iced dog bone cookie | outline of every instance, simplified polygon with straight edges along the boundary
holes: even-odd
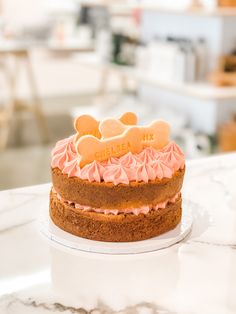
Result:
[[[84,136],[80,138],[76,144],[76,149],[80,157],[79,163],[80,167],[82,167],[89,163],[93,162],[94,160],[101,161],[106,160],[111,157],[119,157],[124,155],[129,152],[136,153],[141,152],[142,148],[141,138],[142,136],[140,129],[136,126],[132,126],[126,130],[122,134],[115,137],[104,139],[99,139],[93,136],[89,135]]]
[[[143,148],[147,146],[151,146],[155,148],[159,149],[165,146],[169,141],[169,137],[170,129],[169,124],[164,121],[158,120],[153,122],[147,126],[139,126],[142,136],[142,142]],[[124,124],[118,120],[109,118],[102,121],[99,126],[99,130],[103,138],[108,138],[114,136],[120,135],[126,130],[130,128],[129,126]]]
[[[157,149],[160,149],[167,145],[169,141],[170,130],[170,126],[167,122],[160,120],[158,120],[153,122],[147,126],[141,126],[140,129],[142,133],[142,140],[143,148],[146,147],[151,146]]]
[[[74,126],[77,132],[76,139],[76,141],[81,137],[85,135],[92,135],[98,138],[101,138],[101,134],[98,128],[99,126],[99,121],[96,120],[96,119],[89,115],[82,115],[75,119]]]
[[[74,126],[77,132],[77,134],[75,138],[75,143],[81,137],[85,135],[92,135],[100,139],[101,138],[101,134],[99,130],[99,124],[100,122],[96,120],[96,119],[89,115],[82,115],[75,119]],[[130,112],[126,112],[116,121],[121,121],[123,124],[128,125],[135,125],[137,122],[137,117],[134,113]]]
[[[136,125],[137,123],[137,117],[135,113],[131,112],[127,112],[123,114],[119,119],[119,121],[126,125]]]
[[[123,123],[119,120],[118,120],[111,118],[107,118],[100,122],[99,127],[100,134],[102,135],[102,138],[108,138],[122,134],[126,129],[127,131],[128,126]]]

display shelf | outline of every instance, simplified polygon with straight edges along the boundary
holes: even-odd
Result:
[[[85,0],[80,2],[81,5],[93,7],[91,6],[103,6],[109,8],[111,12],[116,12],[121,13],[125,15],[129,15],[132,13],[132,9],[138,9],[148,11],[154,11],[158,13],[169,14],[189,15],[193,15],[213,17],[236,17],[236,8],[225,7],[213,8],[196,7],[184,8],[174,8],[161,6],[151,3],[144,4],[134,3],[121,4],[113,3],[106,1],[93,1]]]
[[[92,43],[86,43],[88,44],[82,43],[65,43],[61,44],[54,42],[49,42],[46,46],[47,49],[52,52],[59,53],[66,53],[85,52],[90,52],[94,51],[94,44]]]
[[[81,6],[92,7],[103,7],[108,9],[111,16],[117,16],[126,17],[130,17],[134,8],[131,6],[122,4],[108,3],[108,1],[88,1],[84,0],[86,1],[81,1],[80,4]]]
[[[90,7],[101,6],[108,6],[108,2],[107,1],[91,0],[83,0],[78,3],[82,6]]]
[[[200,83],[183,83],[165,82],[161,82],[155,78],[145,77],[141,76],[139,80],[145,84],[166,90],[172,92],[184,95],[185,96],[196,98],[204,100],[213,101],[227,100],[236,99],[236,87],[219,87],[213,86],[206,82]]]
[[[171,92],[181,94],[188,97],[198,98],[198,99],[214,101],[227,100],[236,99],[236,87],[216,87],[211,85],[207,83],[187,83],[163,82],[140,71],[132,67],[126,66],[122,66],[114,64],[107,62],[103,62],[96,53],[89,53],[85,54],[82,54],[75,59],[80,62],[84,65],[102,70],[110,71],[126,78],[132,79],[140,83],[146,84]]]
[[[161,7],[156,5],[146,4],[138,4],[136,5],[134,4],[129,6],[133,8],[133,9],[137,9],[149,11],[154,11],[158,13],[170,14],[189,15],[209,16],[216,17],[225,17],[229,16],[235,17],[236,15],[236,8],[217,8],[213,9],[207,8],[186,8],[179,9],[175,8]]]

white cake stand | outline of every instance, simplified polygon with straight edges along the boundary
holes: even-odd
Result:
[[[192,211],[196,205],[189,201],[183,200],[183,210],[181,222],[179,224],[176,228],[162,235],[147,240],[132,242],[124,242],[120,243],[110,242],[103,242],[91,240],[86,239],[75,236],[62,230],[55,225],[51,220],[47,211],[40,221],[40,229],[41,233],[49,239],[54,245],[58,245],[68,249],[69,248],[74,250],[81,251],[104,254],[134,254],[141,253],[150,252],[166,248],[179,242],[185,238],[191,230],[193,222],[193,218]]]

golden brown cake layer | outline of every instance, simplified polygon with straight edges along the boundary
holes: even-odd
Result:
[[[83,180],[77,177],[68,177],[68,175],[63,173],[57,168],[52,168],[52,178],[53,186],[58,194],[63,198],[67,200],[81,205],[90,206],[94,208],[111,209],[116,209],[137,208],[148,205],[155,205],[165,201],[176,195],[181,189],[183,182],[185,169],[179,170],[170,179],[164,178],[161,180],[157,179],[148,183],[142,182],[132,182],[128,185],[124,184],[115,185],[111,183],[102,182],[100,183]]]
[[[182,209],[181,208],[182,202],[181,195],[175,203],[170,203],[163,209],[150,211],[147,215],[142,214],[138,215],[130,214],[108,215],[94,212],[87,212],[77,209],[70,205],[63,203],[57,198],[56,194],[51,192],[50,197],[50,216],[54,223],[60,228],[74,235],[93,240],[112,242],[122,242],[137,241],[155,237],[176,227],[180,221]]]

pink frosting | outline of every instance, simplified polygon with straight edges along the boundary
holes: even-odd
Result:
[[[162,160],[160,159],[156,159],[158,160],[153,161],[152,166],[156,175],[156,178],[160,179],[160,180],[166,177],[167,178],[171,178],[173,173],[170,167],[168,167],[166,163]]]
[[[152,147],[148,147],[144,149],[138,156],[141,160],[142,162],[146,164],[151,162],[159,158],[159,152],[155,149]]]
[[[125,184],[129,184],[130,180],[129,181],[128,173],[125,168],[127,168],[119,164],[115,164],[113,165],[108,165],[108,166],[104,172],[103,176],[103,180],[106,182],[113,182],[114,185],[117,185],[121,183]]]
[[[62,169],[62,173],[68,174],[69,177],[76,176],[80,177],[80,169],[78,165],[77,158],[77,156],[73,142],[74,136],[71,136],[71,137],[58,141],[55,147],[52,151],[51,156],[52,154],[52,159],[51,164],[52,168],[56,168],[57,166],[61,171]]]
[[[160,159],[164,161],[166,165],[174,171],[176,171],[180,169],[183,169],[185,164],[184,154],[183,153],[177,144],[173,142],[171,142],[163,148],[160,153]]]
[[[175,203],[179,197],[181,193],[178,193],[173,197],[161,203],[154,205],[149,205],[143,206],[139,208],[125,209],[120,210],[116,209],[109,209],[93,208],[89,206],[86,206],[71,202],[64,199],[53,189],[53,191],[57,196],[58,199],[62,202],[73,206],[78,209],[85,211],[89,211],[106,214],[111,214],[115,215],[122,214],[133,214],[137,215],[142,214],[146,214],[152,210],[158,210],[166,208],[169,202],[170,203]]]
[[[126,154],[119,159],[118,160],[121,165],[125,167],[131,168],[135,168],[137,165],[138,164],[140,163],[140,158],[139,160],[138,156],[134,155],[130,152]]]
[[[175,142],[168,143],[162,150],[158,151],[152,147],[148,147],[138,154],[133,154],[130,152],[119,158],[115,158],[113,157],[106,161],[102,162],[94,161],[80,169],[78,162],[79,158],[76,153],[73,140],[75,138],[72,136],[58,142],[52,152],[52,160],[51,164],[52,168],[58,167],[61,171],[71,177],[75,176],[90,182],[99,182],[104,181],[113,183],[114,185],[123,184],[128,184],[132,181],[141,182],[147,182],[151,180],[167,178],[171,178],[174,172],[180,169],[183,169],[185,164],[184,154]]]
[[[156,176],[155,170],[154,169],[151,165],[151,164],[143,162],[143,163],[137,166],[136,175],[136,181],[140,181],[147,182],[150,180],[155,180]]]
[[[80,178],[82,179],[86,179],[90,182],[96,181],[97,182],[101,182],[101,179],[103,176],[105,169],[100,163],[95,160],[91,163],[86,165],[81,169],[80,174]]]

